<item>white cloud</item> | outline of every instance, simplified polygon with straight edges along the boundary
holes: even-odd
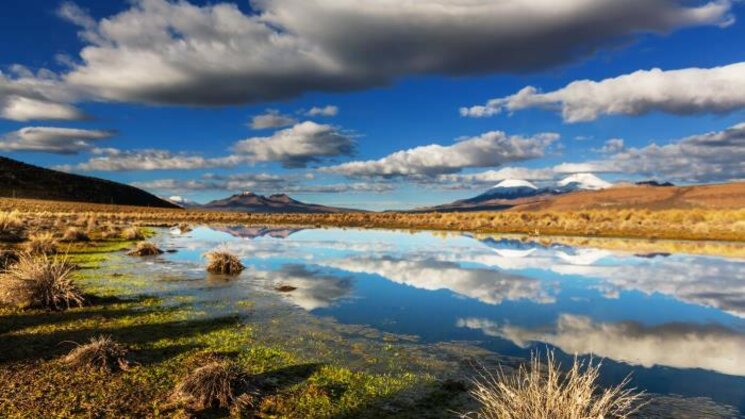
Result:
[[[324,107],[314,107],[305,113],[306,116],[325,116],[329,117],[337,115],[339,111],[338,107],[333,105],[328,105]]]
[[[249,126],[255,130],[283,127],[296,124],[298,121],[294,118],[288,115],[281,114],[278,110],[269,109],[263,114],[253,116]]]
[[[589,55],[600,48],[620,43],[641,33],[658,33],[699,25],[725,25],[732,22],[731,0],[718,0],[692,6],[686,2],[674,0],[569,0],[558,2],[543,0],[520,0],[505,2],[488,0],[354,1],[322,0],[254,0],[251,5],[256,14],[245,15],[234,3],[221,3],[197,6],[185,1],[135,0],[129,9],[96,22],[81,9],[65,3],[59,14],[82,28],[81,37],[89,43],[80,53],[81,63],[64,77],[72,85],[82,87],[94,98],[133,102],[190,105],[221,105],[291,98],[310,91],[339,91],[384,85],[398,78],[414,74],[459,75],[542,70]]]
[[[293,127],[275,132],[272,136],[251,138],[237,142],[233,147],[234,152],[254,162],[262,162],[275,161],[279,162],[285,167],[293,168],[304,167],[309,163],[319,161],[323,158],[345,156],[351,155],[354,150],[355,142],[351,135],[343,133],[333,126],[306,121],[295,125]]]
[[[43,152],[61,154],[76,154],[82,151],[88,151],[94,148],[94,143],[112,137],[115,133],[111,131],[77,129],[53,127],[26,127],[19,130],[8,133],[0,137],[0,150],[8,152],[17,151],[24,151]]]
[[[603,146],[595,151],[598,151],[605,154],[610,154],[619,152],[625,150],[625,143],[623,139],[617,138],[613,138],[606,141]]]
[[[640,115],[656,111],[682,115],[709,113],[724,113],[745,108],[745,63],[737,63],[729,65],[711,68],[691,68],[667,71],[656,69],[641,71],[599,81],[582,80],[573,82],[563,88],[551,92],[541,93],[537,88],[530,86],[511,96],[490,100],[487,104],[461,109],[462,116],[481,117],[493,115],[506,110],[510,112],[535,107],[561,110],[564,121],[572,123],[596,120],[600,115]]]
[[[56,75],[49,71],[42,69],[35,74],[23,66],[11,66],[12,74],[5,74],[0,71],[0,117],[11,120],[19,121],[42,120],[81,120],[86,119],[86,115],[80,110],[68,103],[75,100],[77,96],[70,87],[61,82]]]
[[[458,140],[455,144],[449,146],[433,145],[422,146],[397,152],[378,160],[351,162],[321,169],[323,172],[362,177],[432,176],[457,172],[465,168],[498,166],[508,162],[524,160],[541,157],[549,146],[560,138],[557,133],[542,133],[530,137],[510,136],[500,131],[491,131],[475,137]]]
[[[533,329],[510,325],[501,325],[485,319],[459,319],[457,326],[481,330],[487,335],[505,338],[522,347],[526,347],[533,342],[550,344],[569,354],[594,355],[649,368],[658,365],[684,369],[699,368],[730,375],[745,376],[745,336],[730,329],[716,325],[703,325],[676,323],[648,326],[632,321],[612,323],[606,322],[596,322],[587,317],[568,314],[559,315],[555,330]]]
[[[200,156],[183,153],[176,153],[166,150],[153,149],[131,150],[108,149],[97,149],[91,150],[99,157],[94,157],[85,162],[74,165],[67,165],[57,166],[57,170],[72,171],[123,171],[178,170],[187,170],[211,168],[231,168],[248,161],[240,156],[230,156],[215,158],[207,158]]]

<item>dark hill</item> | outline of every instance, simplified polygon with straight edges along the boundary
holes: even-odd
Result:
[[[67,201],[108,204],[173,208],[179,207],[140,189],[127,185],[97,178],[66,173],[35,166],[0,156],[0,196],[15,198]]]
[[[202,206],[202,208],[221,211],[233,211],[267,213],[334,213],[353,212],[358,210],[347,209],[307,203],[295,200],[284,194],[276,194],[268,197],[248,192],[234,195],[227,198],[213,201]]]

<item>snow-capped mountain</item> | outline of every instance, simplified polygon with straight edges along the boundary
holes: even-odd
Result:
[[[590,173],[578,173],[567,177],[557,183],[557,192],[562,193],[580,190],[597,190],[606,189],[614,185]]]
[[[496,199],[514,199],[533,196],[546,192],[546,190],[538,187],[529,181],[517,179],[507,179],[502,181],[484,193],[476,197],[469,200],[470,201],[480,201]]]
[[[199,207],[200,204],[192,200],[179,196],[172,196],[164,199],[168,200],[167,201],[177,205],[183,208],[192,208]]]

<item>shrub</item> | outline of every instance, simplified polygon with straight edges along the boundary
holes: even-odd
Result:
[[[245,376],[239,367],[233,362],[217,360],[212,360],[205,365],[194,370],[177,384],[172,396],[173,400],[185,404],[193,409],[200,410],[216,406],[223,408],[228,408],[236,401],[237,395],[246,382]]]
[[[515,374],[507,376],[501,369],[494,375],[487,371],[482,371],[477,378],[473,380],[473,389],[469,392],[481,406],[480,412],[461,415],[465,418],[496,419],[522,419],[545,418],[566,419],[589,418],[627,418],[634,413],[643,405],[641,401],[644,393],[636,393],[634,389],[627,389],[629,377],[617,386],[601,390],[597,386],[600,365],[593,365],[591,360],[586,366],[575,358],[572,368],[566,373],[560,372],[560,366],[555,360],[553,352],[548,352],[545,367],[539,355],[533,354],[531,358],[530,367],[521,366]]]
[[[73,280],[72,275],[75,268],[67,259],[54,259],[45,255],[37,256],[22,254],[16,263],[0,275],[0,303],[25,308],[41,308],[49,310],[60,310],[67,309],[74,305],[81,306],[84,302],[83,296]]]
[[[0,212],[0,241],[9,242],[16,242],[21,240],[22,238],[24,228],[24,224],[22,219],[17,211],[12,211],[10,212]]]
[[[205,255],[208,260],[207,270],[212,273],[216,274],[233,275],[239,275],[245,268],[238,257],[227,251],[223,250],[214,250]]]
[[[134,256],[154,256],[159,255],[164,252],[154,244],[149,242],[139,242],[135,248],[135,249],[131,250],[128,254]]]
[[[108,372],[112,372],[116,370],[129,370],[129,363],[126,358],[128,351],[126,347],[116,342],[109,336],[98,336],[100,337],[91,338],[89,343],[84,345],[79,345],[63,358],[63,362],[68,365],[76,367],[86,367]]]
[[[145,236],[143,232],[138,228],[134,227],[130,227],[122,231],[122,238],[129,241],[144,240]]]
[[[57,253],[58,249],[57,241],[51,232],[40,233],[32,234],[26,244],[27,253],[41,255],[49,255]]]

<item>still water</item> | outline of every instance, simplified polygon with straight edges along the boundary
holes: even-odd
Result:
[[[370,230],[318,229],[305,230],[240,227],[199,228],[185,234],[164,231],[154,239],[162,247],[177,251],[144,263],[142,270],[157,269],[162,280],[157,291],[165,295],[192,297],[192,303],[205,309],[232,312],[246,299],[270,300],[274,314],[300,312],[341,325],[365,325],[380,332],[411,337],[419,343],[463,342],[506,356],[526,357],[534,349],[554,348],[560,356],[589,355],[603,359],[603,381],[616,383],[632,373],[632,385],[655,394],[674,394],[689,397],[705,397],[745,412],[745,263],[743,259],[681,254],[620,252],[496,238]],[[205,278],[203,253],[221,246],[239,255],[248,269],[236,280]],[[252,305],[251,316],[261,319],[262,309]],[[275,291],[280,285],[295,288],[290,292]]]

